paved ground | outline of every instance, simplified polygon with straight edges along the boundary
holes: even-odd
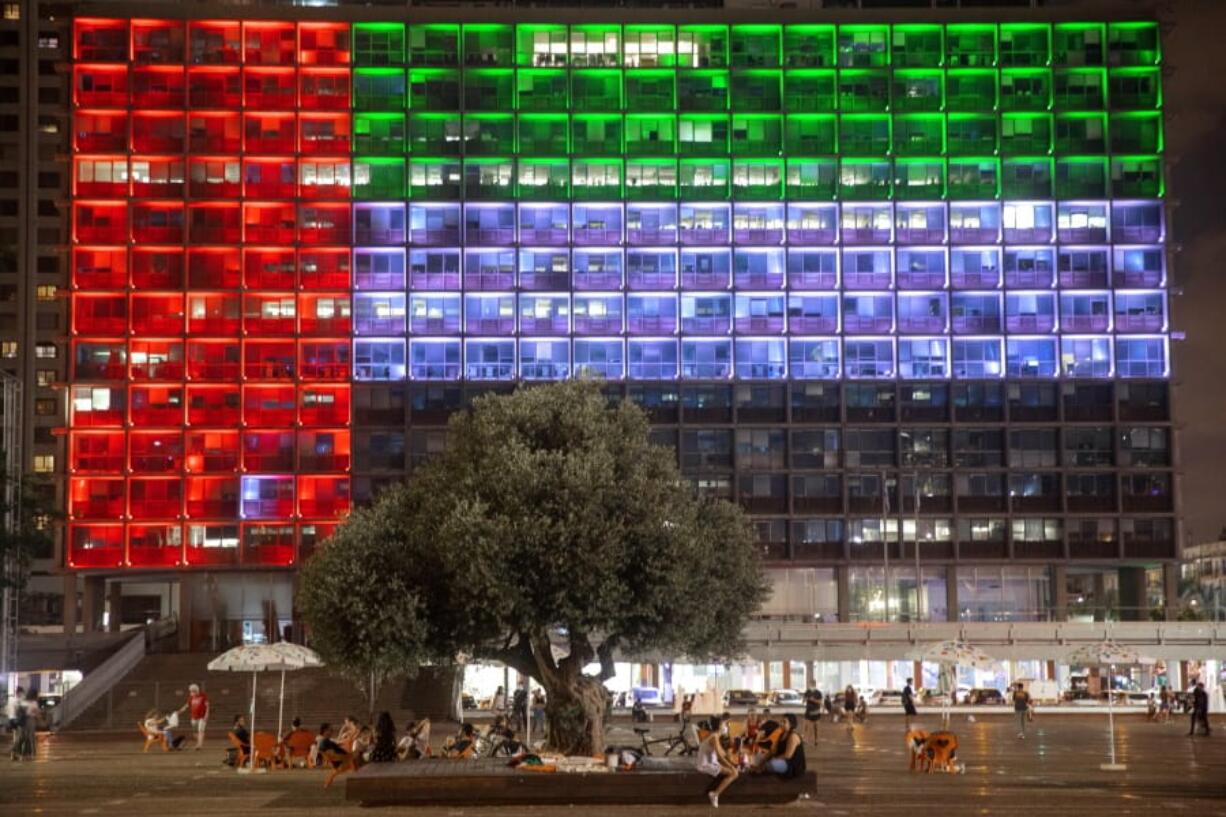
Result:
[[[1186,719],[1166,726],[1147,723],[1135,715],[1119,719],[1119,758],[1130,766],[1126,772],[1100,771],[1107,748],[1105,718],[1072,715],[1037,719],[1027,740],[1016,740],[1014,721],[1004,716],[981,716],[973,724],[960,715],[952,726],[961,738],[965,775],[908,775],[900,719],[878,719],[850,734],[840,725],[823,725],[817,750],[808,752],[819,773],[819,787],[811,799],[777,807],[724,807],[720,813],[895,816],[1036,815],[1040,817],[1177,814],[1226,816],[1226,721],[1216,725],[1213,738],[1186,738]],[[204,751],[141,754],[136,736],[43,735],[36,762],[20,764],[0,760],[0,815],[156,815],[160,817],[368,813],[343,802],[343,785],[325,792],[321,773],[298,770],[243,776],[220,764],[223,741],[210,739]],[[570,809],[447,809],[412,809],[424,817],[458,817],[496,814],[500,817],[560,817]],[[584,809],[591,817],[653,817],[657,814],[710,815],[706,804],[692,807]],[[384,809],[375,813],[393,814],[410,810]]]

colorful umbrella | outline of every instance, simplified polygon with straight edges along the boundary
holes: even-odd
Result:
[[[1104,641],[1075,648],[1066,656],[1065,661],[1069,666],[1107,666],[1112,677],[1115,665],[1154,664],[1154,659],[1143,655],[1134,649],[1117,643],[1109,638]],[[1099,768],[1109,771],[1122,771],[1127,768],[1125,764],[1117,763],[1114,724],[1113,692],[1109,676],[1107,693],[1108,703],[1109,741],[1110,760],[1109,764],[1101,764]]]
[[[278,649],[276,645],[260,644],[249,644],[232,648],[211,661],[206,667],[212,671],[252,672],[252,696],[250,714],[250,733],[252,737],[252,756],[250,764],[251,770],[257,767],[254,742],[255,730],[256,695],[258,672],[279,670],[284,671],[301,669],[306,665],[302,656],[289,654]]]
[[[325,664],[316,652],[304,646],[289,642],[277,642],[270,647],[285,658],[287,662],[301,662],[301,668],[321,667]],[[285,673],[290,669],[288,665],[281,668],[281,682],[280,686],[277,735],[279,740],[283,732],[283,718],[285,683]]]
[[[918,659],[951,667],[968,666],[978,669],[990,669],[999,662],[979,648],[960,639],[938,642],[919,651]],[[952,687],[942,707],[941,720],[948,725],[950,717],[949,706],[957,691],[957,679],[955,671]]]

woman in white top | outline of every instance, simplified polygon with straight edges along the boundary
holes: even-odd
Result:
[[[707,794],[713,808],[719,808],[719,797],[738,777],[737,765],[728,755],[721,742],[723,731],[722,719],[717,716],[711,718],[711,731],[699,745],[697,752],[696,770],[718,779],[718,784]]]

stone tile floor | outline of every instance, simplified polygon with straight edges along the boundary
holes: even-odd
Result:
[[[719,813],[743,814],[773,812],[820,815],[941,815],[1037,815],[1041,817],[1179,814],[1226,817],[1226,722],[1215,716],[1213,738],[1187,738],[1185,718],[1169,725],[1149,724],[1136,715],[1118,719],[1118,758],[1129,766],[1126,772],[1100,771],[1107,751],[1106,717],[1071,715],[1037,719],[1025,740],[1017,740],[1014,720],[1001,716],[982,716],[973,723],[958,715],[951,728],[959,735],[965,775],[909,775],[901,719],[877,719],[849,734],[842,725],[822,724],[817,750],[809,747],[809,762],[819,770],[819,787],[812,797],[787,806],[762,807],[726,806]],[[332,790],[322,789],[322,773],[299,770],[240,776],[220,763],[225,741],[211,737],[203,751],[141,754],[137,735],[41,735],[37,761],[25,763],[0,762],[0,815],[111,815],[173,817],[360,813],[359,807],[344,802],[342,778]],[[424,817],[458,817],[496,814],[500,817],[551,817],[572,811],[564,808],[420,808],[410,810]],[[659,814],[710,815],[706,803],[688,807],[613,807],[582,810],[591,817],[636,817]],[[384,808],[375,813],[408,813],[410,809]],[[662,732],[676,728],[663,724],[656,727]]]

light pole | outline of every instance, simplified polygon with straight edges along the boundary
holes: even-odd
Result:
[[[881,533],[883,545],[884,591],[884,619],[888,624],[890,612],[890,583],[889,548],[887,528],[889,513],[889,503],[887,481],[887,473],[884,469],[881,473],[882,505]]]
[[[922,609],[921,600],[922,584],[920,550],[920,505],[921,499],[919,478],[921,473],[917,470],[914,477],[914,497],[913,516],[915,569],[916,573],[915,602],[914,614],[917,620],[922,620]]]

